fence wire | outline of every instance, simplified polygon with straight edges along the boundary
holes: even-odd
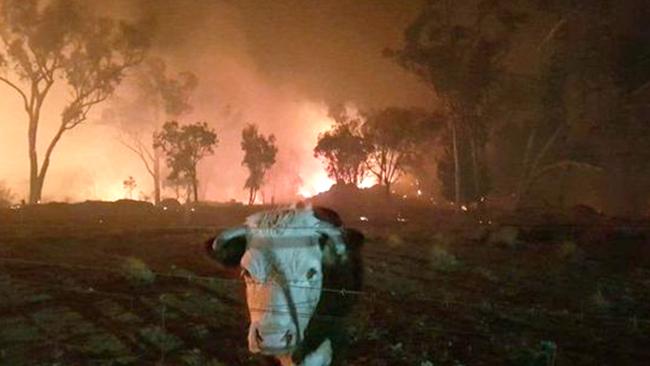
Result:
[[[447,309],[454,307],[480,309],[481,306],[489,306],[495,309],[502,309],[507,311],[541,315],[558,318],[572,318],[582,321],[588,320],[595,321],[607,321],[620,326],[628,326],[632,323],[650,325],[650,318],[595,315],[565,311],[564,312],[552,311],[539,307],[538,304],[531,304],[527,307],[514,306],[510,303],[489,301],[483,304],[474,304],[463,301],[459,301],[422,296],[418,296],[415,300],[421,303],[434,304],[442,308]],[[0,257],[0,263],[10,263],[22,265],[51,267],[72,270],[105,272],[124,275],[122,270],[105,267],[96,267],[11,258]],[[152,271],[157,277],[166,278],[206,284],[223,283],[244,286],[246,282],[242,279],[214,277],[187,274],[183,275],[156,271]],[[46,284],[47,288],[56,288],[63,291],[74,292],[89,295],[105,295],[133,300],[139,296],[146,296],[157,295],[159,292],[145,292],[134,294],[119,292],[104,291],[93,287],[82,288],[62,285]],[[388,296],[398,297],[389,291],[385,293],[329,288],[323,288],[288,284],[289,287],[305,288],[334,293],[343,296],[354,296],[365,297],[372,301],[384,299]],[[279,314],[289,314],[289,311],[274,309],[246,308],[251,312],[271,312]],[[318,314],[319,317],[335,319],[344,317],[328,314]],[[165,290],[165,293],[174,294],[187,294],[189,291],[171,291]],[[42,284],[34,281],[20,279],[18,281],[35,284]],[[312,316],[308,313],[298,313],[299,316]],[[216,295],[213,289],[210,293]]]

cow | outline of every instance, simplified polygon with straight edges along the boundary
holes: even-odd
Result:
[[[300,204],[294,206],[266,211],[249,216],[242,226],[228,229],[206,242],[208,254],[223,266],[230,268],[240,268],[246,289],[246,299],[250,321],[247,339],[249,352],[261,355],[274,364],[309,366],[327,366],[339,363],[346,341],[343,326],[344,319],[358,299],[362,285],[362,267],[361,250],[365,236],[357,230],[344,227],[341,218],[334,210]]]

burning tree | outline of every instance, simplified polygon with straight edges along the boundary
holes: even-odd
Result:
[[[266,137],[258,132],[257,126],[253,124],[249,124],[242,132],[242,136],[241,147],[245,154],[242,164],[248,168],[249,175],[243,187],[249,189],[249,205],[254,204],[257,193],[263,184],[266,173],[274,164],[278,150],[275,144],[275,137],[273,134]]]
[[[314,156],[324,159],[327,163],[326,169],[329,177],[335,180],[337,183],[358,185],[366,174],[366,164],[369,152],[369,147],[364,138],[361,132],[361,128],[362,122],[360,118],[352,118],[344,113],[329,113],[334,117],[336,124],[332,129],[319,135],[317,144],[314,150]]]
[[[197,167],[200,160],[206,156],[214,153],[213,149],[217,146],[218,142],[217,136],[213,129],[209,128],[206,122],[199,122],[182,126],[177,121],[169,121],[164,124],[161,132],[155,134],[154,141],[154,148],[160,148],[166,155],[166,162],[171,171],[168,178],[173,181],[181,179],[188,179],[191,183],[195,203],[198,202],[198,190]]]
[[[141,62],[144,53],[148,46],[148,39],[132,25],[93,15],[81,2],[73,0],[54,0],[43,4],[36,0],[5,0],[0,11],[0,70],[11,71],[0,77],[0,81],[14,91],[20,98],[27,116],[30,171],[30,184],[29,203],[40,202],[45,179],[54,150],[64,133],[84,123],[92,107],[102,102],[112,95],[115,88],[122,80],[125,70]],[[41,120],[41,109],[52,87],[60,82],[69,88],[71,97],[62,110],[59,124],[44,153],[43,160],[39,163],[37,147],[38,133]]]
[[[414,153],[415,149],[426,134],[427,129],[425,124],[428,120],[425,111],[390,107],[370,114],[362,127],[363,135],[368,151],[367,168],[385,188],[387,194],[390,194],[391,185],[397,180],[404,171],[406,159]]]

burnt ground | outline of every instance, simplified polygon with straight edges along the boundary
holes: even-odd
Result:
[[[367,237],[364,252],[366,285],[363,293],[341,295],[359,297],[359,304],[345,322],[350,341],[347,365],[641,365],[650,359],[650,253],[648,224],[584,215],[479,214],[423,208],[399,212],[408,221],[398,222],[394,211],[368,217],[368,221],[359,221],[360,212],[351,209],[342,213],[348,225],[361,229]],[[260,208],[233,207],[203,208],[185,212],[164,211],[145,205],[88,204],[84,205],[51,205],[0,212],[0,365],[259,365],[260,360],[248,354],[245,339],[247,325],[242,283],[231,273],[222,272],[204,255],[202,243],[221,228],[240,223],[247,214]]]

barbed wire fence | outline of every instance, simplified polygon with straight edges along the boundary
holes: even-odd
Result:
[[[0,263],[34,266],[39,267],[51,267],[69,270],[82,271],[104,272],[123,275],[124,271],[120,269],[48,262],[15,258],[0,257]],[[540,313],[552,316],[573,316],[577,318],[584,319],[611,321],[619,321],[621,326],[629,323],[630,317],[625,317],[577,314],[565,312],[561,313],[549,311],[541,308],[539,304],[528,304],[527,308],[517,307],[507,302],[489,301],[490,306],[512,310],[535,309]],[[191,283],[201,282],[207,284],[223,283],[232,285],[245,286],[245,280],[237,278],[228,278],[190,274],[176,274],[149,270],[158,277],[181,280]],[[298,285],[290,283],[286,285],[291,288],[310,289],[345,296],[369,297],[374,299],[389,296],[393,296],[389,290],[385,293],[344,289]],[[48,284],[48,287],[85,294],[104,295],[129,299],[139,295],[152,295],[158,292],[141,292],[136,295],[123,292],[105,291],[92,287],[84,289],[61,285]],[[468,303],[464,301],[458,301],[422,296],[418,296],[416,300],[437,304],[444,307],[456,306],[461,307],[477,307],[478,305]],[[650,318],[635,318],[636,323],[650,325]],[[254,311],[267,311],[280,312],[279,310],[267,309],[250,309]],[[185,294],[185,290],[176,292],[165,289],[166,293]],[[322,317],[341,318],[334,315],[322,314]],[[19,281],[28,282],[34,284],[34,281],[20,279]],[[272,286],[275,284],[262,284]],[[299,314],[307,316],[311,314]]]

